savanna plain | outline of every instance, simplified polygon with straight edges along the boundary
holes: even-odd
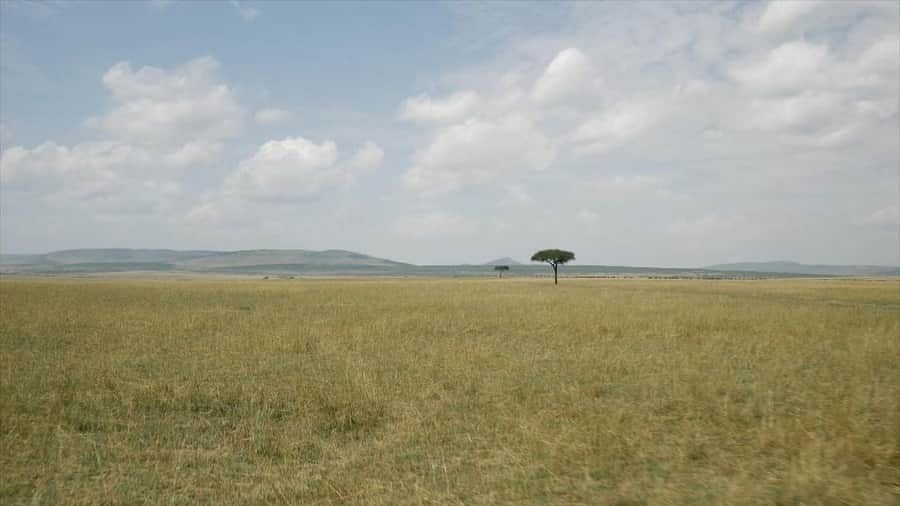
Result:
[[[557,287],[546,279],[20,279],[4,278],[0,290],[0,504],[522,504],[681,505],[900,505],[900,283],[897,279],[699,280],[563,279]]]

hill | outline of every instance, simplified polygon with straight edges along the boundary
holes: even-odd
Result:
[[[505,257],[497,259],[481,264],[487,266],[505,265],[510,266],[518,266],[523,264],[509,257]]]
[[[395,268],[407,265],[402,263],[343,250],[312,251],[308,250],[185,251],[158,249],[77,249],[59,251],[38,255],[0,255],[0,268],[3,272],[34,273],[75,273],[143,271],[234,272],[294,272],[307,270],[318,271],[331,269],[364,270],[368,268]]]
[[[746,262],[722,264],[704,267],[709,270],[732,272],[748,272],[835,276],[900,276],[900,267],[861,265],[838,265],[816,264],[804,264],[787,261],[771,261],[769,262]]]
[[[181,251],[165,249],[128,249],[116,248],[114,249],[78,249],[57,251],[42,255],[47,263],[55,264],[112,263],[122,264],[133,263],[170,263],[188,260],[188,259],[219,254],[214,251]]]
[[[187,270],[204,270],[224,268],[228,269],[242,267],[277,265],[336,266],[348,267],[373,266],[383,267],[408,265],[403,263],[343,250],[312,251],[308,250],[246,250],[244,251],[222,252],[216,254],[192,258],[179,261],[176,265]]]

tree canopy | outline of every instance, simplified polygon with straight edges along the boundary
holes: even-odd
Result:
[[[557,264],[555,265],[564,264],[576,258],[573,252],[557,249],[548,249],[536,252],[531,258],[532,261],[537,261],[549,263],[552,265]]]
[[[548,263],[553,268],[554,274],[554,283],[558,285],[558,266],[575,259],[574,253],[569,251],[557,249],[549,249],[536,252],[531,258],[532,261],[536,261]]]

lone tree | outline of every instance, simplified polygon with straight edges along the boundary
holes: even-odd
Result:
[[[554,283],[558,285],[558,266],[575,259],[575,256],[573,252],[556,249],[540,250],[531,257],[531,261],[546,262],[553,268],[554,274]]]
[[[496,265],[494,268],[495,271],[498,271],[499,277],[500,278],[502,279],[503,272],[505,271],[509,271],[509,266],[503,265]]]

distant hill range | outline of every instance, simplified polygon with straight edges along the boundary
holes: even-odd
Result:
[[[127,272],[213,273],[270,276],[423,276],[449,277],[493,275],[493,265],[512,266],[509,276],[552,276],[552,271],[544,264],[522,264],[508,257],[497,259],[482,265],[441,265],[423,266],[404,263],[343,250],[254,250],[228,251],[148,249],[76,249],[33,255],[0,255],[0,273],[32,275],[85,275]],[[673,278],[731,278],[830,276],[900,276],[900,267],[821,265],[807,265],[790,262],[749,262],[711,266],[706,268],[668,268],[596,265],[567,265],[559,271],[565,277],[629,277],[633,276]]]
[[[522,265],[523,264],[509,257],[505,257],[497,259],[481,264],[487,266],[495,266],[499,265],[514,266]]]
[[[834,276],[900,276],[900,267],[861,265],[838,265],[804,264],[786,261],[771,261],[769,262],[745,262],[714,265],[703,268],[707,270],[730,272],[746,272],[767,273]]]
[[[308,250],[183,251],[159,249],[78,249],[59,251],[38,255],[0,255],[0,268],[3,272],[72,273],[139,271],[235,272],[285,272],[339,269],[393,268],[409,265],[402,263],[343,250],[312,251]]]

